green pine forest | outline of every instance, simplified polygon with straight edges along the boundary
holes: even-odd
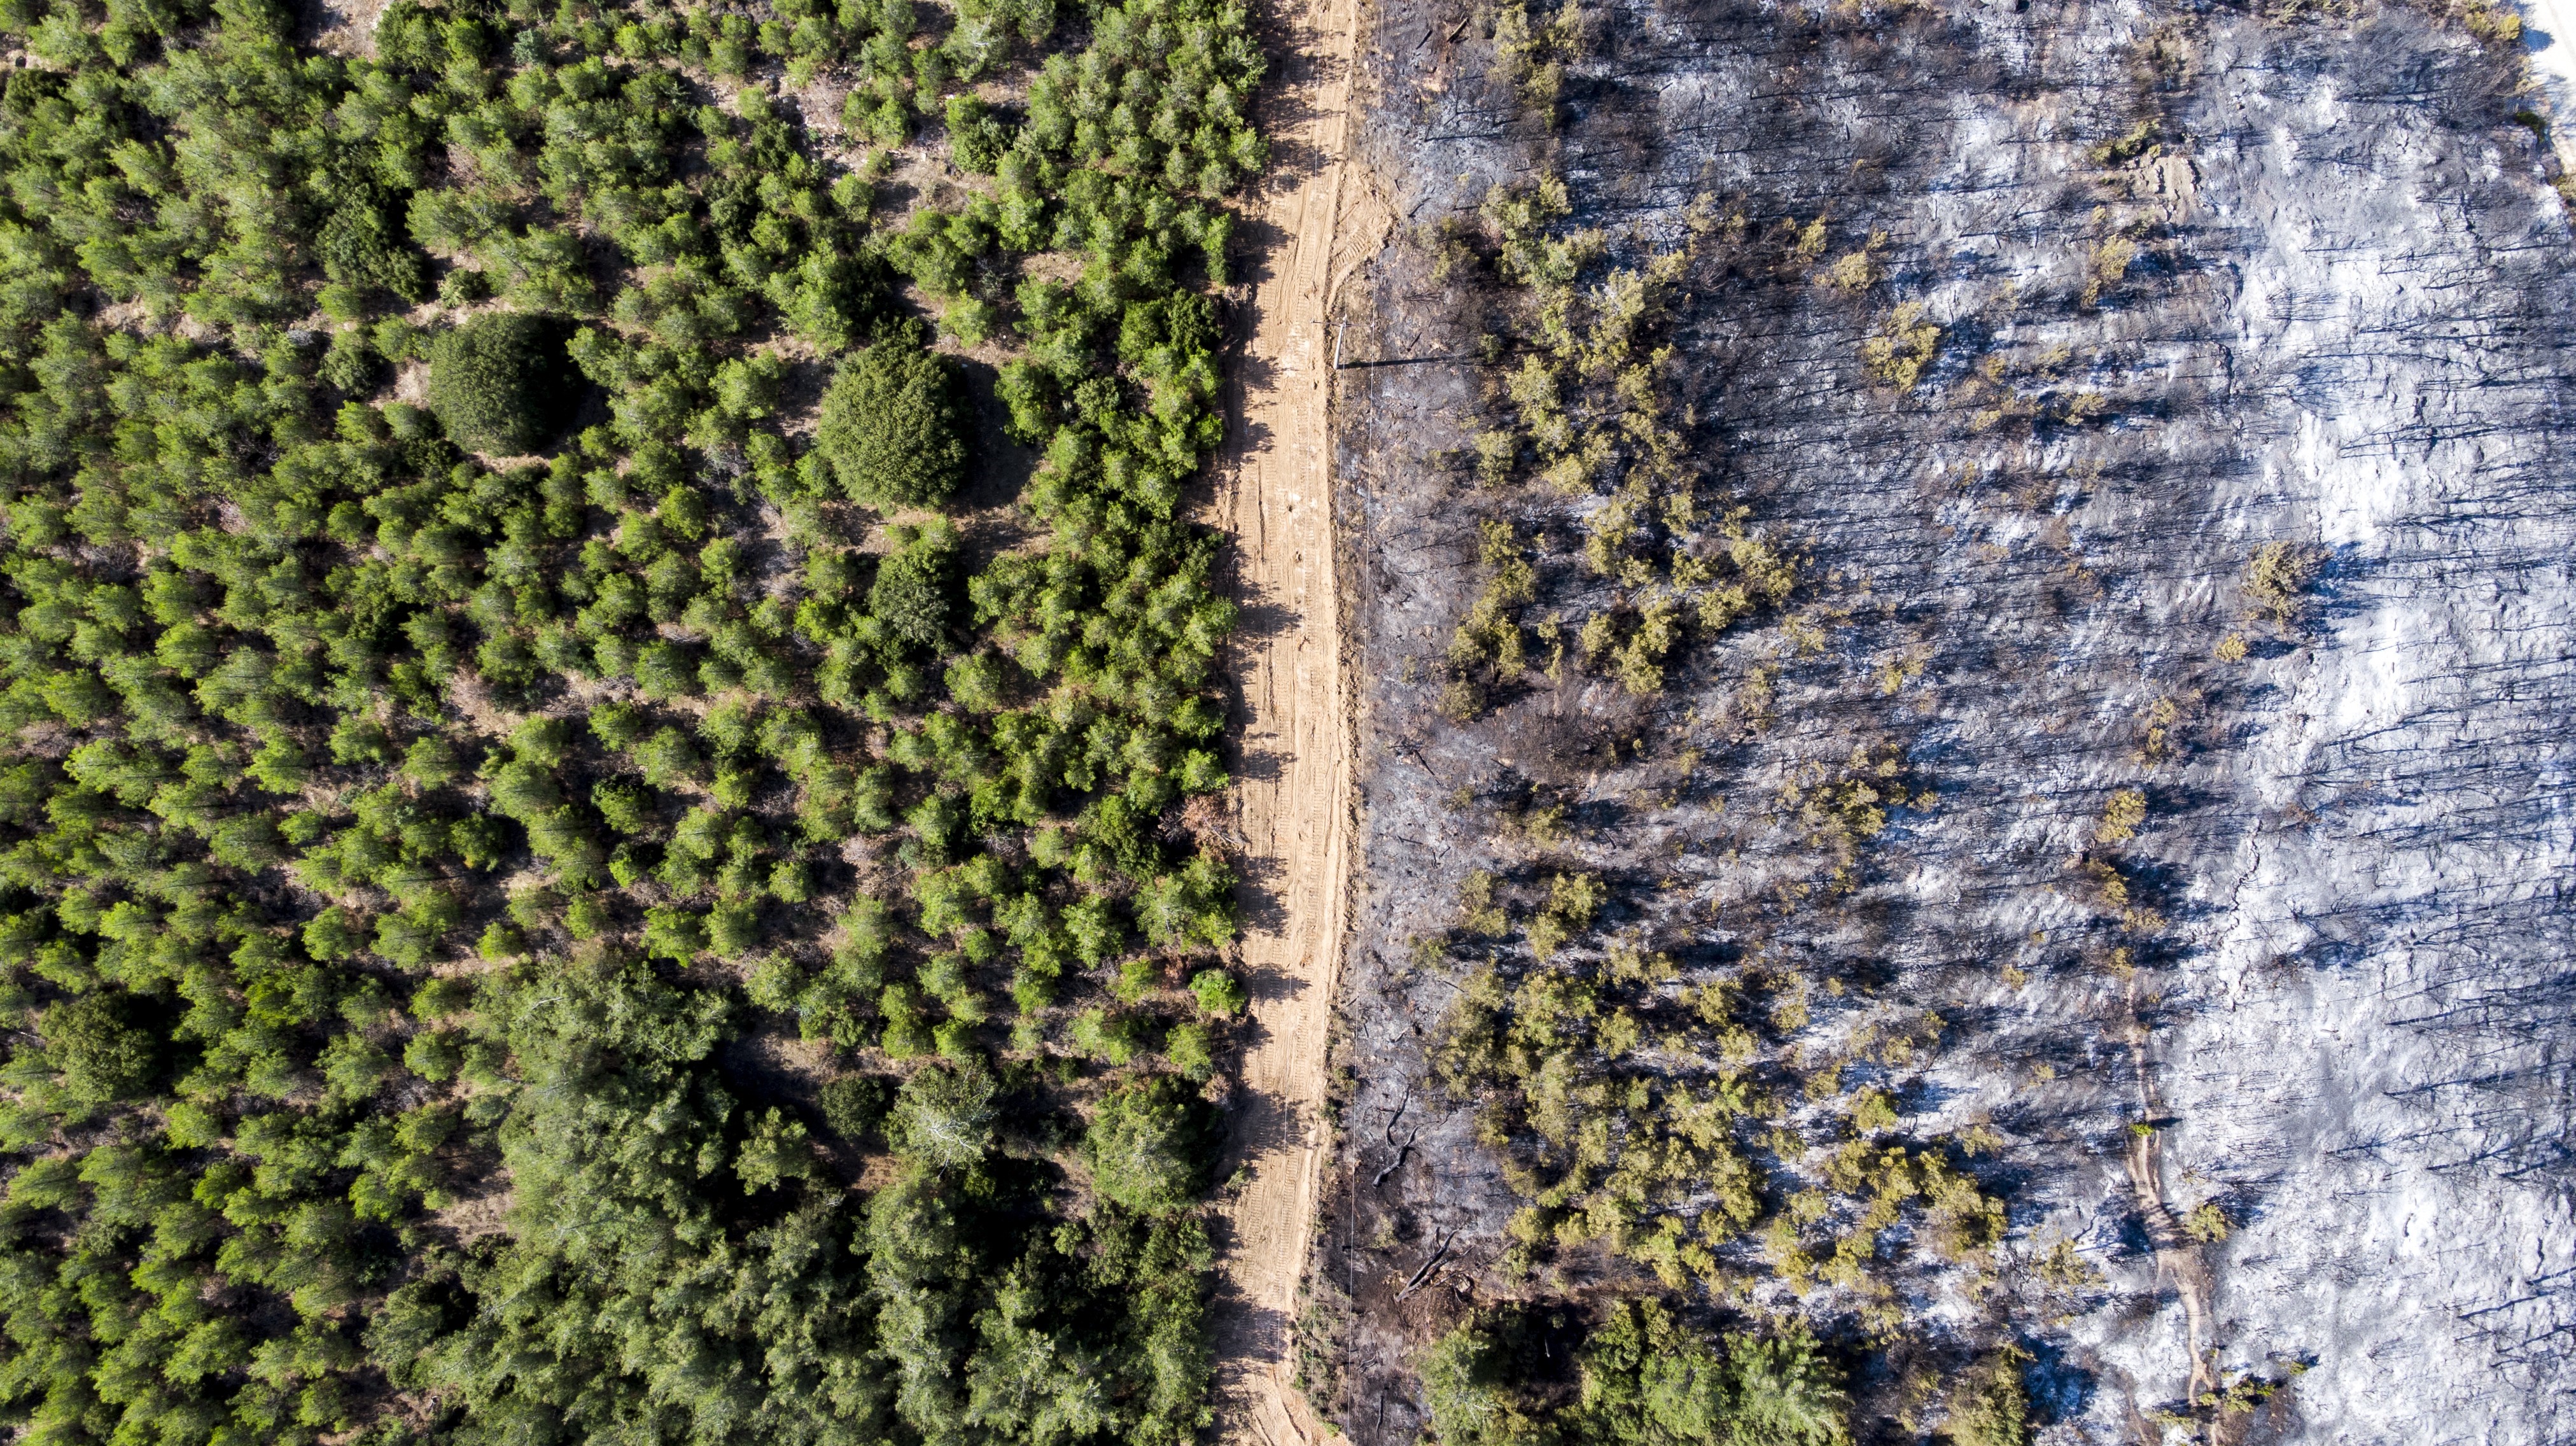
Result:
[[[1223,538],[1185,515],[1219,437],[1216,305],[1242,188],[1266,160],[1247,108],[1264,70],[1244,9],[1218,0],[778,0],[756,11],[589,0],[404,0],[332,33],[270,0],[0,0],[0,491],[7,503],[0,653],[0,1432],[27,1446],[292,1446],[296,1443],[1182,1443],[1210,1423],[1208,1199],[1223,1073],[1246,994],[1227,968],[1234,880],[1189,821],[1230,780],[1217,663],[1236,613],[1212,584]]]

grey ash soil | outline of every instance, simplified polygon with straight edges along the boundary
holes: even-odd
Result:
[[[2227,1433],[2239,1439],[2544,1442],[2576,1439],[2576,1228],[2570,1160],[2576,647],[2576,280],[2550,156],[2516,123],[2517,57],[2410,7],[2275,19],[2231,8],[2099,3],[1824,13],[1770,6],[1610,4],[1594,11],[1557,128],[1520,115],[1487,76],[1492,46],[1458,0],[1392,0],[1369,16],[1355,145],[1410,233],[1348,289],[1337,409],[1345,607],[1360,720],[1361,879],[1337,1025],[1341,1134],[1311,1287],[1309,1388],[1360,1446],[1399,1446],[1423,1429],[1415,1353],[1472,1308],[1512,1298],[1581,1304],[1642,1279],[1590,1253],[1517,1281],[1495,1267],[1516,1199],[1425,1061],[1473,950],[1418,964],[1413,940],[1448,936],[1463,876],[1490,867],[1524,905],[1553,868],[1587,866],[1614,882],[1601,938],[1632,930],[1704,975],[1762,955],[1846,990],[1813,996],[1816,1041],[1870,1012],[1934,1011],[1940,1042],[1912,1068],[1880,1071],[1922,1133],[1986,1121],[2009,1141],[1980,1171],[2011,1204],[2011,1234],[1990,1276],[1904,1248],[1884,1264],[1909,1321],[1886,1349],[1865,1350],[1851,1298],[1760,1291],[1851,1342],[1867,1439],[1922,1439],[1940,1418],[1925,1384],[2007,1338],[2023,1346],[2050,1440],[2152,1439],[2194,1376],[2181,1258],[2204,1285],[2216,1369],[2306,1373]],[[1585,569],[1565,498],[1478,488],[1462,455],[1498,406],[1474,357],[1493,292],[1434,278],[1429,226],[1546,165],[1569,179],[1580,223],[1610,228],[1632,253],[1677,245],[1694,195],[1748,218],[1753,241],[1704,253],[1669,321],[1707,498],[1802,551],[1804,648],[1774,616],[1683,647],[1658,698],[1573,670],[1457,725],[1438,713],[1445,645],[1478,588],[1477,520],[1510,516],[1549,539],[1538,608],[1578,620],[1611,596]],[[1793,896],[1824,862],[1769,805],[1796,768],[1859,744],[1895,744],[1938,805],[1900,811],[1858,858],[1856,891]],[[2234,1234],[2164,1258],[2126,1164],[2137,1121],[2153,1120],[2164,1206],[2219,1205]],[[1901,396],[1864,376],[1860,346],[1905,301],[1944,329],[1928,380]],[[2255,621],[2240,584],[2253,548],[2277,539],[2325,559],[2299,618]],[[1883,232],[1881,279],[1859,294],[1783,270],[1779,226],[1825,218],[1828,262]],[[1565,844],[1515,844],[1505,815],[1534,791],[1572,804]],[[2030,1265],[2063,1239],[2103,1274],[2093,1289],[2045,1286]],[[2111,849],[2093,831],[2114,789],[2147,795],[2139,837]],[[2122,921],[2081,861],[2114,858],[2153,919]],[[2088,302],[2098,244],[2118,233],[2137,255]],[[1764,663],[1779,668],[1766,728],[1744,685]],[[2095,159],[2145,122],[2153,152]]]

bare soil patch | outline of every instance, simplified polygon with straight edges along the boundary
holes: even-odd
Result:
[[[1253,998],[1253,1040],[1243,1062],[1229,1169],[1240,1166],[1243,1185],[1228,1201],[1217,1337],[1227,1438],[1278,1444],[1318,1435],[1292,1385],[1294,1320],[1323,1154],[1326,1033],[1348,907],[1350,738],[1343,679],[1328,455],[1333,281],[1350,266],[1336,239],[1371,233],[1352,224],[1357,186],[1341,158],[1357,17],[1353,0],[1308,0],[1277,15],[1271,49],[1285,70],[1269,104],[1273,166],[1249,231],[1257,264],[1232,375],[1228,441],[1210,520],[1236,537],[1234,594],[1246,610],[1237,659],[1243,756],[1234,823],[1245,884],[1243,963]]]

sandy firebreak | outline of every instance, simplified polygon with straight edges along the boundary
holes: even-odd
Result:
[[[1281,7],[1272,48],[1281,70],[1269,108],[1273,163],[1251,238],[1260,249],[1247,339],[1233,369],[1227,449],[1213,518],[1236,539],[1236,595],[1245,608],[1237,670],[1245,713],[1238,821],[1246,895],[1243,959],[1254,998],[1254,1041],[1244,1061],[1236,1154],[1248,1173],[1228,1212],[1216,1337],[1227,1438],[1276,1446],[1319,1439],[1318,1429],[1291,1385],[1297,1299],[1323,1151],[1328,1022],[1345,919],[1349,852],[1350,727],[1342,678],[1330,498],[1331,290],[1346,267],[1335,240],[1346,209],[1345,122],[1356,25],[1354,0],[1310,0]]]

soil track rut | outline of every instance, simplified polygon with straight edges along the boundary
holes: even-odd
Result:
[[[1227,1439],[1283,1446],[1320,1435],[1293,1387],[1295,1318],[1325,1140],[1322,1116],[1330,1010],[1345,920],[1349,853],[1350,725],[1344,699],[1331,503],[1331,291],[1345,264],[1336,244],[1354,186],[1345,173],[1346,115],[1357,24],[1355,0],[1288,0],[1276,13],[1272,48],[1282,71],[1268,107],[1273,164],[1250,238],[1261,250],[1248,337],[1232,371],[1227,451],[1212,519],[1236,538],[1236,594],[1246,610],[1236,663],[1245,717],[1238,819],[1247,899],[1243,960],[1252,990],[1255,1039],[1243,1063],[1237,1154],[1248,1178],[1227,1211],[1216,1345]]]

